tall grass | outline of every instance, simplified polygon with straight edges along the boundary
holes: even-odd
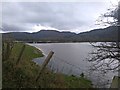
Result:
[[[10,52],[9,57],[6,61],[4,58],[3,65],[3,74],[2,72],[3,78],[3,88],[91,88],[92,86],[90,81],[82,77],[69,76],[62,74],[58,72],[54,72],[54,70],[49,70],[51,69],[46,68],[42,74],[38,82],[36,82],[36,77],[38,76],[39,72],[39,71],[41,67],[36,64],[36,63],[32,61],[32,59],[43,56],[42,52],[34,47],[30,46],[23,43],[14,43],[14,44]],[[4,54],[6,58],[7,53],[6,55],[9,46],[8,47],[6,43],[4,43],[4,49],[3,49],[5,53]],[[19,57],[19,63],[17,66],[16,63],[18,60]],[[23,48],[24,44],[25,46],[24,50]],[[21,51],[23,53],[20,55]],[[9,45],[11,44],[7,44]]]

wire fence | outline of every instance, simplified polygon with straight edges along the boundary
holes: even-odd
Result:
[[[67,63],[65,64],[71,65],[71,66],[80,70],[81,70],[81,68],[69,62],[66,62],[69,60],[65,60],[56,56],[53,56],[62,62]]]
[[[56,51],[55,53],[51,59],[47,67],[51,69],[52,71],[57,72],[63,73],[68,75],[72,75],[79,76],[83,73],[85,74],[85,78],[86,77],[93,81],[95,85],[97,84],[98,86],[98,82],[102,87],[104,85],[101,85],[101,83],[104,84],[107,82],[108,82],[106,77],[104,76],[103,78],[102,75],[100,72],[95,73],[97,72],[93,73],[93,72],[89,70],[90,69],[89,65],[87,68],[88,70],[84,70],[84,66],[83,68],[80,64],[79,66],[79,62],[78,64],[75,64],[71,62],[70,61],[69,59],[62,57],[56,55]],[[48,49],[45,49],[45,56],[48,55],[46,53],[52,50]],[[40,57],[39,60],[40,61],[44,61],[45,57],[41,59],[43,60],[40,60]],[[87,63],[87,60],[86,61]]]
[[[53,56],[51,60],[48,65],[49,68],[55,72],[61,72],[65,74],[74,75],[79,75],[81,74],[76,72],[80,72],[83,71],[79,68],[81,67],[78,67],[75,65],[69,62],[67,61],[69,60],[65,60],[56,56]]]
[[[83,64],[81,67],[80,63],[72,63],[72,61],[71,61],[67,58],[62,57],[58,56],[57,56],[56,52],[53,53],[55,53],[51,59],[47,67],[56,72],[61,72],[65,74],[71,74],[69,75],[73,74],[71,75],[77,75],[77,76],[81,74],[82,73],[86,72],[84,68],[83,66],[82,68]],[[37,63],[40,64],[38,63],[42,64],[44,62],[46,55],[47,57],[47,53],[52,50],[54,49],[49,48],[51,49],[44,48],[44,50],[42,50],[45,56],[44,57],[44,58],[41,58],[43,60],[39,60],[41,59],[39,58],[38,57]],[[38,49],[41,47],[38,48],[38,46],[34,46],[37,47]]]
[[[81,74],[82,73],[84,73],[84,69],[83,71],[84,68],[80,66],[79,67],[79,62],[78,65],[75,64],[70,61],[70,60],[60,57],[55,54],[54,54],[49,63],[47,67],[54,71],[55,72],[60,72],[61,74],[61,72],[65,74],[72,75],[76,75],[77,76]],[[40,58],[38,58],[38,63],[39,61],[41,65],[44,61],[46,57],[46,54],[44,58],[43,57],[41,61]],[[49,51],[51,50],[46,50]]]

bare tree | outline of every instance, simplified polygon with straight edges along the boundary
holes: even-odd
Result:
[[[95,42],[95,46],[92,42],[92,45],[97,49],[95,51],[90,54],[94,55],[89,59],[89,61],[94,63],[92,67],[93,70],[104,70],[102,71],[107,72],[109,70],[117,71],[120,70],[120,42],[116,43],[118,42],[105,42],[101,43],[97,43],[99,44],[97,46]]]
[[[120,44],[119,39],[120,41],[119,36],[120,29],[119,31],[119,29],[120,25],[119,27],[120,21],[120,2],[119,2],[117,7],[115,7],[117,8],[111,11],[109,9],[109,14],[108,12],[101,16],[108,19],[106,20],[108,21],[101,20],[101,22],[105,23],[106,25],[106,23],[112,26],[113,26],[117,27],[118,35],[117,34],[118,38],[115,42],[108,42],[94,43],[90,43],[97,49],[93,52],[92,53],[93,57],[90,58],[89,61],[94,63],[93,67],[95,67],[92,69],[96,70],[94,69],[100,70],[98,69],[107,70],[119,70],[120,68]],[[109,18],[113,18],[115,20],[110,21]]]
[[[116,27],[117,29],[118,34],[116,36],[118,37],[116,41],[112,42],[105,42],[91,43],[91,45],[96,49],[91,53],[91,57],[87,60],[90,61],[92,63],[91,67],[90,73],[92,73],[91,71],[94,71],[92,72],[96,71],[102,73],[102,75],[107,75],[108,72],[115,71],[115,72],[118,71],[119,73],[120,69],[120,37],[119,39],[120,31],[120,2],[118,2],[118,7],[117,5],[115,9],[112,8],[107,10],[109,11],[107,12],[106,13],[101,15],[98,21],[101,23],[99,23],[100,25],[103,24],[106,26],[107,25]],[[103,88],[103,84],[105,84],[105,80],[99,83],[98,88],[99,86],[100,88],[102,85]],[[99,80],[97,82],[101,81],[102,80],[103,80],[103,76],[101,76]],[[109,79],[108,78],[108,82],[106,82],[107,83],[109,83]],[[101,85],[100,87],[99,85]]]
[[[95,21],[97,21],[97,25],[111,26],[118,26],[120,23],[120,16],[119,18],[120,14],[120,2],[118,2],[118,5],[112,5],[112,7],[108,9],[109,10],[105,13],[100,15],[98,19]]]

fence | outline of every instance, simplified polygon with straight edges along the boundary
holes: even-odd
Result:
[[[47,66],[49,68],[53,71],[56,72],[58,72],[70,75],[75,75],[79,76],[80,74],[84,73],[82,67],[81,69],[78,65],[72,64],[74,63],[68,62],[70,61],[66,59],[66,60],[60,57],[56,56],[56,54],[54,54]],[[42,58],[42,60],[39,59],[41,58],[36,59],[36,62],[39,64],[45,63],[43,62],[45,58],[46,57]]]

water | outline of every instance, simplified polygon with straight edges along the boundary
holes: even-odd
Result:
[[[92,80],[95,85],[97,82],[97,84],[105,82],[109,79],[110,79],[110,83],[112,79],[115,74],[111,72],[105,75],[103,73],[102,76],[99,72],[91,73],[91,70],[89,74],[89,68],[90,70],[91,63],[87,61],[87,58],[90,57],[90,53],[95,49],[88,43],[40,43],[38,44],[29,44],[36,47],[42,51],[44,53],[45,57],[39,58],[34,59],[35,62],[39,64],[42,64],[45,58],[51,50],[55,53],[54,54],[48,66],[54,71],[57,72],[61,72],[65,74],[71,75],[75,75],[78,76],[82,73],[83,73]]]
[[[41,52],[42,50],[45,56],[52,50],[54,53],[53,57],[52,58],[50,63],[54,63],[53,67],[54,65],[54,68],[58,69],[58,71],[61,71],[67,74],[71,74],[80,75],[81,72],[82,74],[82,72],[87,70],[88,68],[88,61],[87,63],[86,59],[88,56],[88,52],[89,54],[92,50],[92,46],[88,43],[49,43],[45,44],[34,44],[32,45],[40,49],[41,49]],[[42,63],[44,58],[41,58],[41,61],[39,58],[34,60],[35,61],[38,63]],[[79,68],[79,72],[78,70]],[[71,64],[73,65],[70,65]],[[75,66],[77,67],[74,67]]]

